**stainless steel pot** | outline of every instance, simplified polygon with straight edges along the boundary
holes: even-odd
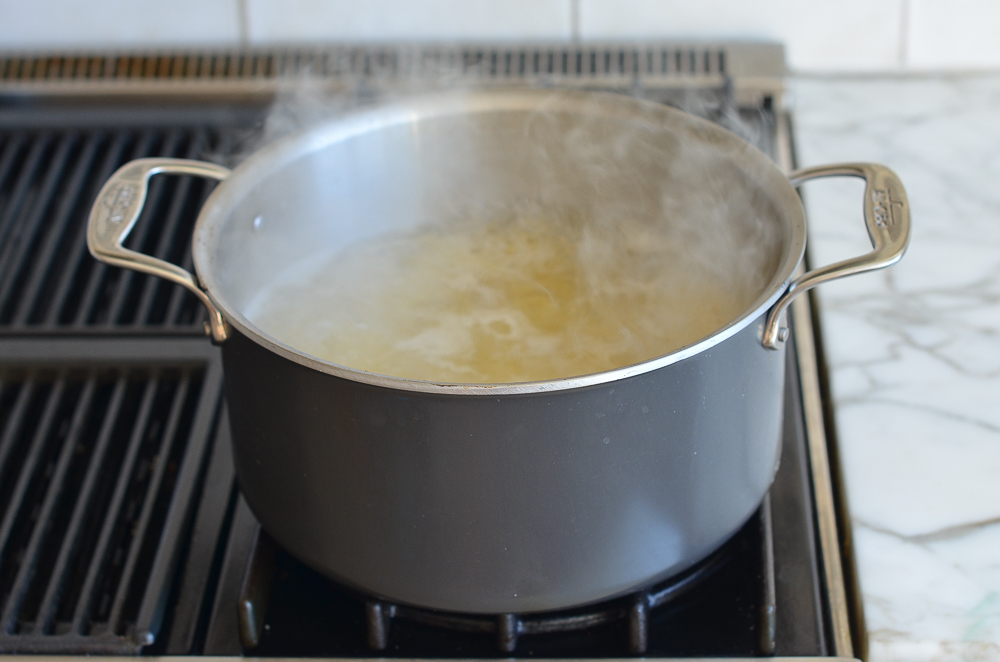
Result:
[[[210,334],[222,347],[237,473],[244,495],[266,530],[296,557],[336,580],[393,601],[462,612],[520,613],[568,607],[619,595],[681,571],[716,548],[745,522],[763,498],[778,464],[783,377],[783,313],[794,296],[825,280],[891,265],[908,245],[909,214],[904,189],[891,170],[867,163],[801,170],[787,178],[760,151],[715,125],[663,106],[610,95],[508,90],[452,93],[404,101],[330,122],[262,149],[233,171],[212,164],[171,159],[143,159],[126,164],[105,184],[92,210],[88,232],[90,251],[102,261],[171,279],[194,292],[210,312]],[[244,316],[249,299],[291,265],[312,255],[462,208],[514,205],[525,199],[556,207],[587,206],[658,218],[667,203],[675,216],[722,219],[729,232],[718,244],[761,241],[766,283],[741,315],[698,342],[638,365],[548,382],[481,385],[431,383],[373,374],[316,359],[271,337]],[[177,267],[121,247],[142,208],[149,178],[160,172],[224,179],[202,208],[194,233],[196,277]],[[807,179],[837,175],[865,178],[864,217],[875,250],[870,254],[807,273],[792,281],[805,253],[805,217],[794,186]]]

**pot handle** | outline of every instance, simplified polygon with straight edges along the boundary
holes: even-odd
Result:
[[[897,175],[886,166],[867,163],[845,163],[802,169],[790,173],[789,180],[796,187],[808,180],[836,176],[851,176],[865,179],[866,183],[863,204],[865,222],[874,250],[867,254],[810,271],[793,281],[783,296],[775,303],[766,320],[762,341],[765,348],[778,349],[787,338],[789,329],[781,326],[784,311],[798,295],[824,282],[887,267],[899,261],[909,244],[910,216],[906,193]]]
[[[125,248],[122,243],[138,220],[146,198],[149,179],[159,173],[199,176],[220,180],[227,178],[231,170],[209,162],[170,158],[143,158],[134,160],[120,167],[103,186],[95,201],[90,214],[87,231],[88,248],[96,259],[111,265],[130,269],[166,279],[183,286],[195,294],[208,311],[209,317],[206,331],[216,343],[224,342],[228,335],[228,327],[221,314],[190,272],[166,261]]]

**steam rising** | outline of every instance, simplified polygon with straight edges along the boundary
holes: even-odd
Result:
[[[423,122],[420,129],[420,150],[399,150],[413,160],[413,195],[403,191],[390,171],[374,195],[393,198],[400,219],[377,218],[370,222],[387,229],[328,247],[310,246],[310,259],[286,267],[267,287],[260,288],[244,308],[247,318],[273,337],[310,355],[352,368],[399,377],[451,383],[506,383],[554,379],[598,372],[647,361],[708,336],[743,314],[764,289],[776,269],[781,240],[773,209],[755,185],[753,173],[742,172],[708,134],[665,132],[653,117],[623,120],[601,112],[601,96],[569,113],[555,95],[552,108]],[[360,86],[330,90],[308,80],[282,99],[265,123],[264,142],[384,96]]]

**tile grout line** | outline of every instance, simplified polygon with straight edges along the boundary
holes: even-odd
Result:
[[[911,0],[902,0],[900,8],[900,37],[899,42],[898,65],[900,70],[907,70],[907,54],[909,43],[909,20]]]
[[[570,6],[570,33],[571,41],[576,42],[580,41],[581,36],[580,35],[581,30],[580,19],[580,4],[581,0],[569,0]]]
[[[239,34],[239,43],[240,47],[245,48],[250,44],[248,8],[248,0],[235,0]]]

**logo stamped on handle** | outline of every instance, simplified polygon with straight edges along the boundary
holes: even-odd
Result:
[[[876,226],[884,228],[895,224],[895,214],[892,209],[897,206],[902,207],[902,203],[891,199],[888,189],[873,189],[871,195],[874,206],[873,212]]]
[[[135,200],[138,187],[134,184],[119,184],[109,189],[103,197],[102,203],[108,210],[108,221],[112,223],[119,223],[123,221],[127,212]]]

